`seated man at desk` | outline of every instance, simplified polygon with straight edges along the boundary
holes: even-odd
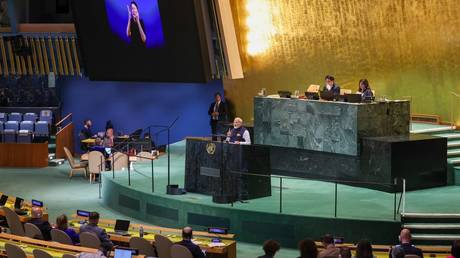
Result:
[[[33,224],[39,228],[42,234],[43,238],[43,239],[48,241],[51,240],[51,232],[52,228],[49,222],[44,220],[43,219],[43,212],[42,208],[38,207],[32,207],[32,213],[31,211],[32,219],[28,222],[32,224]]]
[[[192,253],[193,257],[194,258],[205,258],[205,256],[200,247],[192,242],[193,233],[191,227],[184,227],[182,231],[182,236],[183,240],[177,243],[185,247]]]
[[[91,130],[92,125],[92,121],[88,119],[87,119],[83,121],[83,123],[84,125],[79,134],[80,140],[81,141],[83,140],[92,138],[94,135],[92,131]],[[81,143],[81,149],[85,151],[88,150],[88,145],[82,142]]]
[[[80,233],[89,232],[94,234],[100,239],[101,243],[101,248],[105,254],[112,249],[113,245],[106,232],[105,229],[98,227],[99,217],[99,213],[95,212],[90,212],[89,217],[88,224],[84,225],[81,226],[79,231]]]
[[[235,144],[241,144],[250,145],[251,141],[249,132],[246,128],[242,126],[243,122],[242,118],[236,117],[233,122],[233,128],[228,130],[227,135],[226,142],[232,143]]]
[[[337,97],[340,95],[340,86],[335,83],[335,78],[331,75],[326,75],[325,78],[325,85],[323,89],[323,92],[332,92],[333,95]]]

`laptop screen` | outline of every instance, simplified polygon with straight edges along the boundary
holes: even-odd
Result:
[[[22,206],[24,200],[22,198],[16,197],[15,203],[14,206],[16,209],[20,209]]]
[[[116,220],[115,227],[114,229],[117,231],[128,231],[130,223],[130,221],[126,220]]]
[[[117,258],[131,258],[132,256],[132,250],[120,249],[115,249],[115,252],[114,257]]]
[[[0,199],[0,206],[4,206],[6,203],[8,199],[8,196],[6,195],[2,195]]]
[[[89,211],[81,210],[77,210],[77,215],[81,217],[89,217],[90,212]]]

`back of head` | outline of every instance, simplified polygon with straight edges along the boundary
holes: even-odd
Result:
[[[67,229],[68,227],[68,220],[66,215],[64,214],[61,215],[56,218],[56,225],[59,230],[63,230],[63,231]]]
[[[457,240],[453,242],[451,250],[451,255],[456,258],[460,258],[460,240]]]
[[[39,219],[43,218],[42,217],[42,208],[40,207],[32,207],[32,213],[31,211],[32,218]]]
[[[411,241],[411,233],[409,229],[404,228],[404,229],[401,230],[400,235],[400,241],[403,245],[405,243],[410,243]]]
[[[89,223],[97,225],[99,221],[99,217],[100,217],[98,212],[90,212],[89,217]]]
[[[334,239],[332,235],[328,234],[327,234],[323,236],[322,241],[325,246],[332,244],[334,244]]]
[[[303,239],[305,240],[301,240],[298,245],[298,248],[300,252],[300,257],[303,258],[317,258],[318,254],[317,246],[316,245],[314,241],[310,239]]]
[[[330,75],[326,75],[325,77],[325,81],[326,80],[334,81],[335,80],[334,76]]]
[[[361,240],[357,245],[356,252],[356,257],[359,258],[372,258],[373,256],[372,246],[369,241],[365,240]]]
[[[185,240],[191,240],[193,236],[193,231],[191,227],[185,227],[184,229],[183,227],[182,234],[182,238]]]
[[[263,249],[266,255],[274,256],[279,250],[280,249],[280,245],[277,241],[273,240],[266,240],[263,245]]]

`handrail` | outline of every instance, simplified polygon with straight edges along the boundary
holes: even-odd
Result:
[[[452,95],[457,97],[460,98],[460,94],[453,91],[450,91],[450,92]]]
[[[60,125],[66,120],[71,117],[72,117],[73,113],[70,113],[67,115],[54,125],[57,127]]]
[[[65,129],[73,123],[70,123],[68,124],[62,128],[57,132],[56,131],[56,135],[58,135]]]

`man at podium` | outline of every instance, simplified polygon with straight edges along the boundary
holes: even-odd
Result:
[[[233,122],[233,128],[228,130],[226,141],[230,143],[237,144],[251,145],[251,141],[249,132],[246,128],[242,126],[243,122],[242,118],[236,117]]]

